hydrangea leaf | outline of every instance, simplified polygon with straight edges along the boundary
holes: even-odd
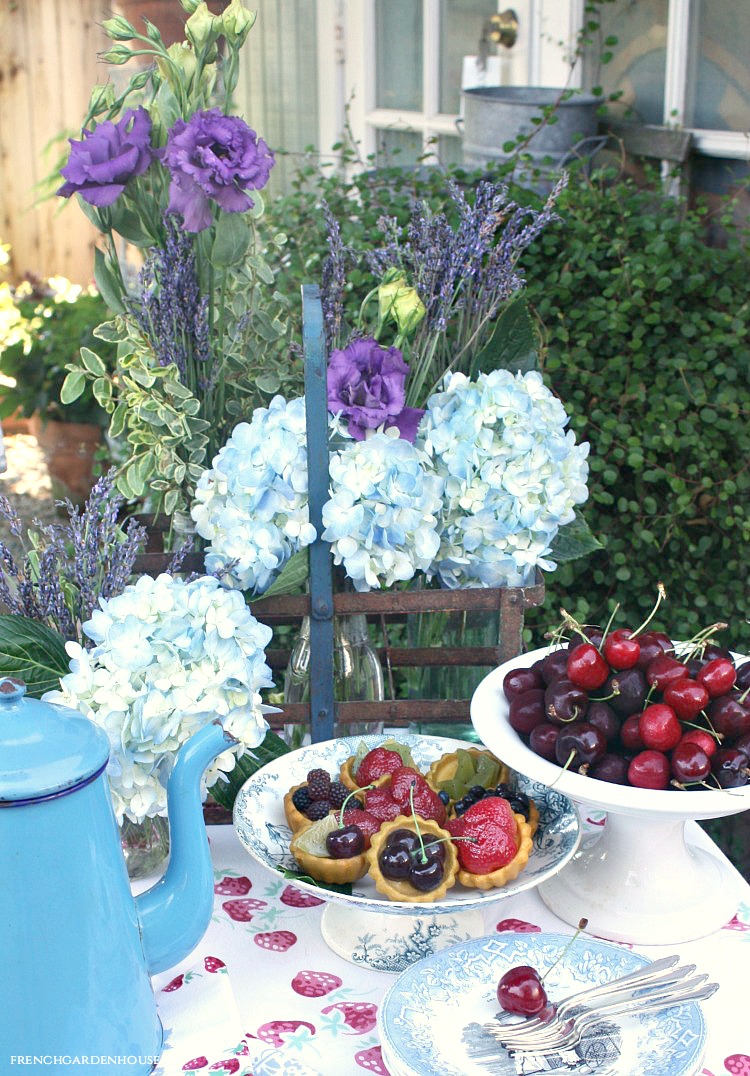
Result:
[[[551,558],[558,564],[573,560],[590,554],[603,548],[602,544],[591,531],[586,521],[580,513],[576,513],[576,518],[569,524],[561,528],[552,543],[552,549]]]
[[[292,555],[281,570],[277,577],[263,593],[263,597],[268,597],[297,592],[303,588],[309,577],[309,559],[307,547]]]
[[[68,657],[65,650],[65,641],[59,633],[34,620],[15,614],[0,615],[0,675],[16,677],[26,683],[28,695],[38,698],[47,691],[59,687],[60,678],[69,671]]]
[[[234,768],[226,775],[227,779],[220,779],[211,787],[211,796],[221,806],[231,811],[237,794],[249,777],[263,766],[289,752],[291,747],[274,732],[269,730],[259,746],[247,751],[238,758]]]
[[[473,360],[470,375],[473,379],[480,372],[487,373],[495,369],[506,369],[514,373],[519,372],[524,373],[538,368],[538,341],[525,298],[519,297],[510,302],[497,318],[495,329],[487,344],[476,354]]]

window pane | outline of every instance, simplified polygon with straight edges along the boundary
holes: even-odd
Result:
[[[376,107],[397,109],[422,110],[422,0],[378,0],[375,6],[376,16]]]
[[[692,67],[688,90],[686,125],[699,128],[741,131],[747,131],[750,124],[750,71],[747,64],[747,50],[750,39],[750,5],[747,0],[703,0],[699,3],[695,28],[698,61]]]
[[[463,145],[460,137],[444,136],[440,136],[438,140],[437,151],[440,164],[445,167],[463,164]]]
[[[617,44],[611,49],[613,56],[608,64],[599,65],[598,54],[587,55],[584,69],[586,86],[591,87],[601,85],[606,93],[621,90],[623,95],[616,109],[627,114],[627,118],[642,123],[663,124],[665,68],[668,0],[617,0],[598,8],[597,14],[602,26],[601,41],[611,35],[617,38]]]
[[[377,131],[377,143],[376,162],[378,166],[383,167],[394,165],[406,167],[416,164],[423,153],[422,137],[420,133],[393,129],[383,129]]]
[[[440,20],[440,111],[444,113],[459,113],[462,68],[464,55],[477,56],[484,25],[491,15],[497,13],[498,7],[496,0],[441,0]]]

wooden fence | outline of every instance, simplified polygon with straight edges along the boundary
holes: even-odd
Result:
[[[40,184],[51,174],[68,147],[63,138],[79,131],[93,85],[106,79],[105,67],[96,58],[109,44],[99,24],[112,13],[110,0],[0,0],[0,242],[11,244],[11,262],[7,276],[14,283],[29,273],[45,276],[60,274],[85,285],[92,278],[94,231],[76,204],[53,198],[38,202]]]

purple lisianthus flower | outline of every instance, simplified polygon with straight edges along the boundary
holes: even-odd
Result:
[[[372,338],[363,338],[350,343],[345,349],[332,351],[329,361],[327,375],[328,409],[334,413],[342,413],[348,420],[348,431],[355,440],[364,440],[368,429],[397,427],[402,438],[413,443],[424,410],[405,407],[405,382],[409,369],[399,349],[394,347],[384,348]]]
[[[104,121],[91,131],[85,130],[81,140],[69,139],[71,150],[67,165],[60,170],[67,182],[57,190],[57,194],[66,198],[77,192],[88,202],[97,207],[108,207],[121,195],[128,180],[145,172],[150,165],[154,155],[151,145],[151,120],[146,110],[141,107],[128,110],[118,122]]]
[[[197,112],[187,121],[177,120],[169,131],[163,159],[171,174],[170,197],[168,211],[182,216],[185,230],[192,232],[202,231],[212,223],[211,200],[228,212],[243,212],[255,205],[247,190],[259,190],[267,184],[274,161],[274,155],[265,142],[239,117],[226,115],[218,109]]]

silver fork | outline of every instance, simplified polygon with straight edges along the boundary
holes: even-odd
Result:
[[[581,1011],[586,1011],[614,1002],[628,1001],[637,996],[645,998],[651,991],[664,990],[673,987],[679,988],[695,970],[695,965],[683,965],[679,967],[669,967],[679,958],[663,958],[663,959],[620,978],[569,996],[557,1005],[554,1016],[547,1020],[536,1018],[524,1021],[516,1021],[509,1026],[495,1022],[494,1027],[503,1029],[503,1037],[511,1039],[548,1034],[563,1026],[569,1017]]]
[[[491,1025],[486,1025],[486,1030],[511,1053],[519,1052],[531,1052],[535,1054],[553,1053],[576,1046],[588,1029],[607,1017],[655,1012],[690,1001],[705,1000],[719,988],[717,983],[705,983],[706,975],[700,975],[676,986],[662,986],[644,995],[641,991],[624,993],[592,1008],[587,1007],[566,1019],[555,1027],[547,1026],[530,1033],[511,1036],[510,1031]]]

